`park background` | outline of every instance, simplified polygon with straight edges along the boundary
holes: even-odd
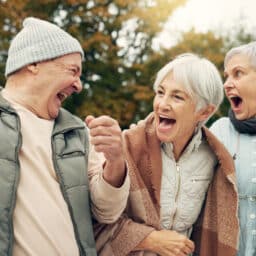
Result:
[[[154,94],[152,87],[157,71],[165,64],[181,53],[188,52],[194,52],[211,60],[217,67],[223,77],[223,61],[225,53],[230,48],[256,39],[256,20],[255,16],[256,0],[112,0],[69,0],[63,1],[41,0],[0,0],[0,85],[4,86],[5,82],[4,71],[8,48],[12,39],[21,28],[23,19],[28,16],[33,16],[48,20],[60,26],[79,40],[85,52],[85,58],[81,80],[83,84],[83,90],[80,94],[74,95],[65,101],[64,107],[82,119],[89,114],[97,116],[104,114],[109,115],[118,120],[123,129],[143,118],[152,110],[152,101]],[[216,115],[209,120],[208,125],[221,116],[226,115],[229,107],[228,103],[225,99]]]

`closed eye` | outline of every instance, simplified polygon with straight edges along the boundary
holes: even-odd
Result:
[[[78,73],[78,70],[73,68],[69,70],[74,76]]]
[[[184,100],[184,98],[182,96],[178,95],[177,95],[172,96],[176,99],[180,100]]]

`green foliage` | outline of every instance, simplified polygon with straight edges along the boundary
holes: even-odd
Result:
[[[256,39],[241,28],[237,28],[224,37],[217,37],[213,32],[203,33],[197,33],[193,30],[183,34],[179,42],[169,49],[161,49],[158,53],[152,50],[152,40],[161,29],[168,16],[179,6],[184,4],[186,0],[70,0],[63,1],[43,0],[34,1],[30,0],[10,0],[0,1],[0,86],[5,84],[4,71],[8,48],[11,40],[20,29],[24,18],[28,16],[36,16],[56,23],[77,38],[81,43],[85,52],[85,60],[83,64],[83,71],[81,79],[84,86],[82,93],[73,96],[65,102],[64,107],[82,118],[89,114],[97,116],[104,114],[112,116],[118,120],[122,128],[127,128],[129,124],[144,118],[152,109],[152,101],[154,94],[152,87],[156,73],[164,65],[177,55],[186,52],[193,52],[206,57],[215,63],[222,75],[223,73],[223,60],[225,53],[229,48]],[[210,120],[208,125],[221,116],[226,115],[229,105],[225,99],[217,114]]]
[[[176,56],[180,54],[185,53],[191,52],[207,58],[213,62],[217,66],[221,73],[223,72],[223,61],[225,49],[224,48],[224,43],[223,39],[215,36],[212,32],[204,33],[196,33],[192,30],[184,34],[178,43],[178,44],[174,46],[169,49],[162,49],[161,53],[156,53],[152,55],[146,63],[141,67],[147,81],[142,81],[146,84],[152,82],[157,71]],[[221,108],[211,120],[209,120],[209,123],[226,113],[222,112],[224,108]],[[153,103],[148,102],[149,105]]]
[[[137,70],[136,65],[142,65],[146,57],[152,55],[151,43],[152,39],[161,28],[163,23],[177,6],[182,4],[187,0],[78,0],[55,1],[51,0],[9,0],[0,2],[0,83],[4,85],[4,66],[10,41],[21,28],[23,19],[28,16],[36,16],[56,23],[77,38],[81,43],[85,52],[85,60],[83,67],[82,81],[84,85],[84,91],[79,95],[75,95],[65,102],[64,107],[83,118],[87,114],[99,115],[108,114],[118,119],[122,127],[126,127],[134,120],[134,116],[140,117],[147,112],[142,106],[144,101],[148,99],[148,87],[143,84],[137,83]],[[126,41],[122,46],[119,41]]]
[[[224,37],[216,36],[213,32],[201,33],[196,33],[193,29],[188,32],[183,34],[181,38],[177,44],[169,49],[163,49],[159,52],[152,54],[146,63],[145,63],[139,67],[140,70],[144,77],[137,77],[137,82],[143,84],[152,84],[156,73],[162,67],[168,62],[172,60],[176,56],[183,53],[187,52],[191,52],[207,58],[215,64],[219,71],[223,79],[223,73],[224,69],[223,65],[225,53],[232,47],[246,43],[247,43],[256,39],[252,35],[245,32],[242,28],[232,31],[232,35]],[[224,98],[223,102],[218,110],[214,116],[208,121],[207,126],[209,126],[216,120],[222,116],[226,116],[228,112],[230,105],[226,98]],[[145,103],[144,101],[144,107],[147,111],[146,112],[148,113],[152,104],[152,100],[150,99]]]

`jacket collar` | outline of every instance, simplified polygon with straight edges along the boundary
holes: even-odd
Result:
[[[160,207],[160,196],[161,178],[159,179],[162,175],[162,165],[160,149],[160,142],[157,137],[154,126],[154,114],[150,114],[146,119],[145,125],[145,129],[148,145],[147,150],[151,156],[155,158],[155,161],[151,162],[152,166],[152,170],[158,170],[157,172],[153,172],[150,174],[155,197],[157,202],[157,206]],[[217,170],[222,171],[229,181],[233,184],[235,184],[235,168],[233,160],[228,151],[224,146],[209,130],[209,129],[204,126],[200,129],[202,131],[200,139],[204,136],[217,158],[220,168]]]
[[[73,115],[66,110],[62,108],[61,108],[58,116],[55,120],[53,131],[53,135],[55,135],[59,133],[63,133],[74,129],[83,129],[85,128],[85,124],[77,117]]]
[[[191,144],[192,149],[196,149],[200,144],[202,137],[205,137],[210,146],[217,158],[219,163],[225,174],[226,175],[228,175],[234,172],[235,168],[234,162],[228,151],[225,147],[215,136],[207,127],[203,126],[201,130],[202,134],[198,133],[196,137],[194,137],[189,145]],[[146,133],[154,137],[154,140],[157,140],[156,135],[154,128],[154,115],[152,112],[146,119]]]
[[[194,133],[192,138],[188,145],[187,145],[183,154],[187,154],[185,155],[192,153],[194,151],[198,150],[199,147],[202,141],[202,131],[199,127],[199,129],[196,129],[195,133]],[[173,144],[171,143],[162,143],[161,146],[163,150],[166,154],[168,157],[173,158]]]
[[[16,113],[16,112],[11,106],[9,102],[4,98],[3,97],[1,91],[1,90],[4,88],[0,87],[0,109],[4,109],[6,111],[10,113]]]
[[[225,174],[227,176],[231,174],[234,174],[235,170],[235,167],[234,162],[230,154],[223,144],[221,143],[209,129],[205,127],[203,127],[203,133],[211,148],[215,154],[221,167]]]

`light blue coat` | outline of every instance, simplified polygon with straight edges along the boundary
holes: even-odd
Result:
[[[236,173],[239,197],[239,209],[240,231],[239,251],[237,256],[256,256],[256,135],[240,134],[236,131],[229,118],[225,117],[215,122],[210,129],[226,147],[235,160]]]

